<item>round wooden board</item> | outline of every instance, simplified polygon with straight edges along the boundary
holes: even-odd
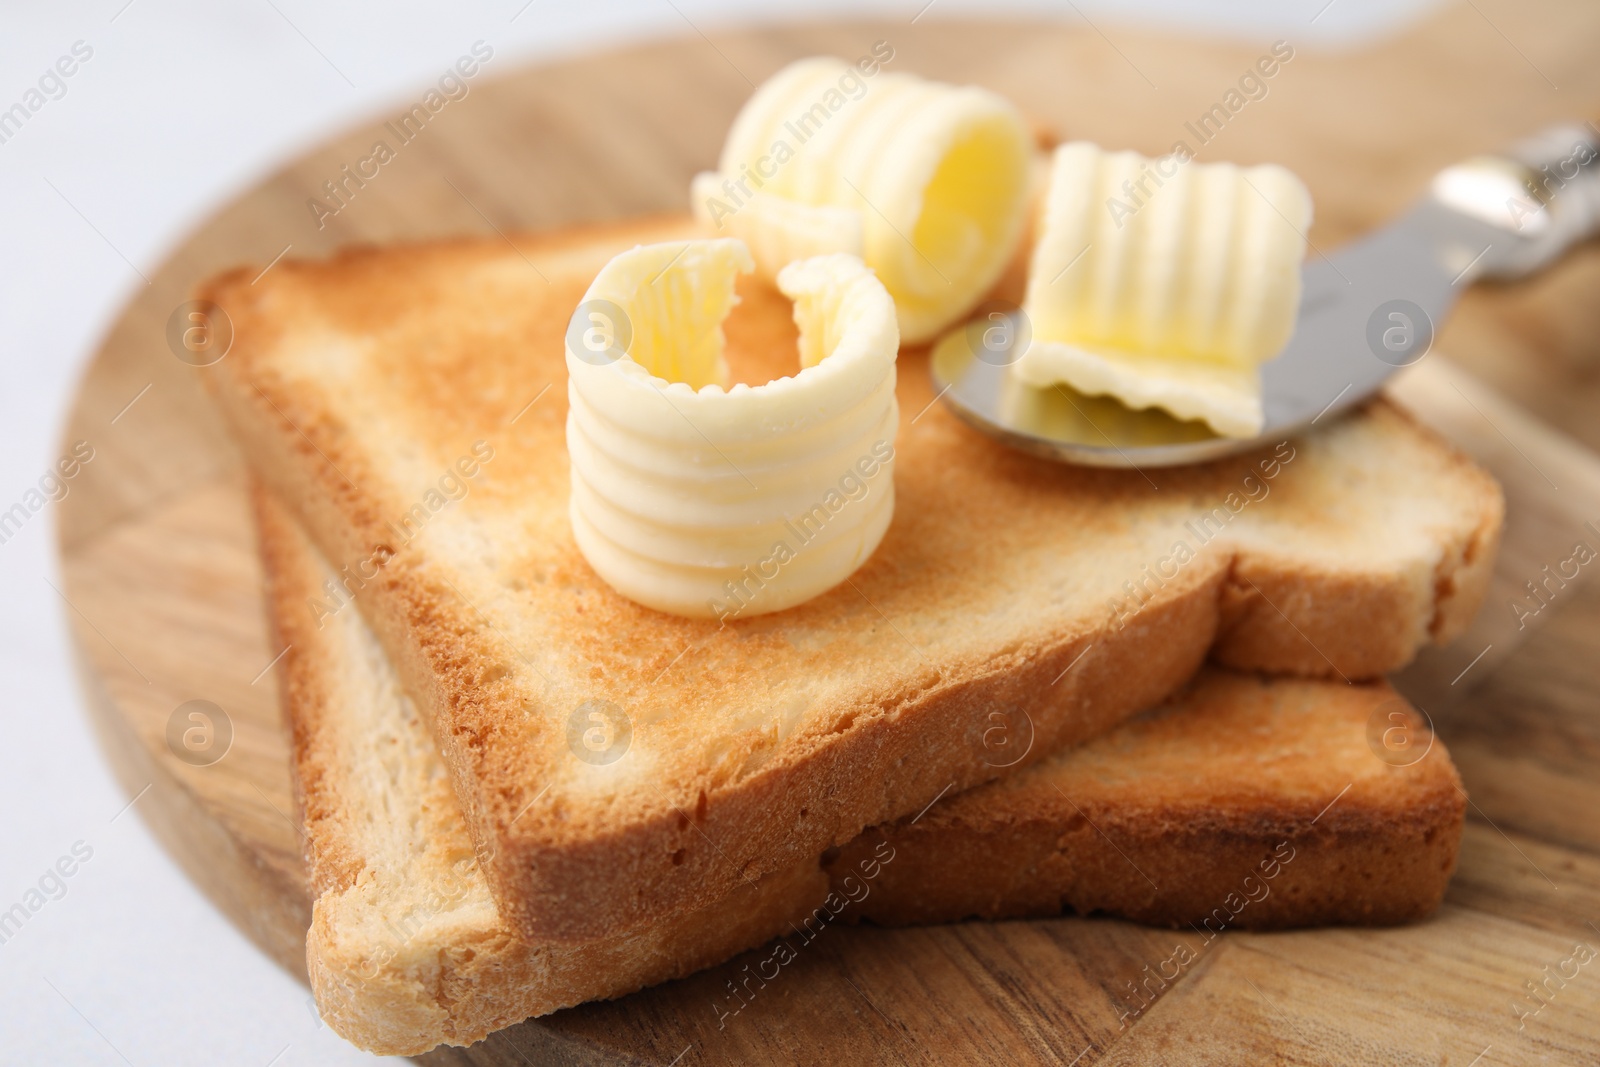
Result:
[[[183,243],[115,323],[81,384],[66,436],[96,449],[60,510],[60,549],[89,707],[108,756],[142,816],[206,892],[270,955],[300,974],[309,908],[255,553],[239,458],[186,365],[167,347],[168,319],[200,278],[231,265],[324,254],[340,245],[498,231],[514,245],[516,232],[682,207],[690,174],[713,163],[724,129],[753,84],[793,57],[825,51],[855,57],[885,39],[897,50],[891,68],[988,85],[1010,95],[1043,123],[1074,136],[1161,153],[1265,51],[1224,45],[1084,25],[954,24],[928,19],[915,23],[810,26],[683,39],[529,70],[487,70],[320,227],[306,201],[391,134],[380,120],[307,155],[221,209]],[[1539,801],[1539,789],[1580,810],[1594,804],[1592,728],[1577,718],[1596,680],[1597,612],[1583,594],[1442,725],[1479,803],[1450,900],[1437,921],[1404,930],[1230,936],[1151,1004],[1128,991],[1173,950],[1175,934],[1111,921],[1069,919],[908,930],[842,929],[787,971],[783,985],[723,1029],[712,1007],[738,962],[619,1001],[586,1006],[512,1028],[467,1051],[439,1050],[428,1061],[490,1063],[841,1062],[1155,1062],[1181,1048],[1214,1062],[1353,1059],[1471,1063],[1482,1047],[1533,1041],[1552,1062],[1580,1062],[1600,1031],[1594,995],[1574,988],[1521,1035],[1504,1005],[1583,934],[1582,917],[1600,914],[1600,831]],[[1600,78],[1583,45],[1600,35],[1594,7],[1549,1],[1518,24],[1520,46],[1564,81],[1553,95],[1470,7],[1448,11],[1378,49],[1342,56],[1297,55],[1204,158],[1283,162],[1307,177],[1319,207],[1313,241],[1325,249],[1397,212],[1438,166],[1552,120],[1600,110]],[[1470,298],[1442,343],[1547,417],[1595,437],[1581,419],[1600,306],[1574,298],[1600,281],[1600,255],[1590,248],[1533,286]],[[181,704],[199,698],[223,708],[232,739],[207,766],[179,759],[168,729]],[[1508,743],[1499,712],[1523,707],[1527,735]],[[1404,994],[1415,1010],[1397,1018],[1391,1001]]]

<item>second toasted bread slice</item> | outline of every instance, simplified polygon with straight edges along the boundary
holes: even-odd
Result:
[[[887,924],[1104,913],[1162,925],[1192,927],[1207,940],[1223,930],[1327,924],[1388,924],[1421,919],[1436,909],[1455,866],[1467,802],[1454,766],[1426,719],[1384,682],[1350,685],[1318,680],[1270,679],[1207,668],[1173,701],[1087,744],[1013,775],[940,802],[921,817],[871,829],[827,860],[837,890],[864,866],[878,873],[853,914]],[[893,863],[875,864],[887,851]]]
[[[1200,467],[1146,473],[1073,469],[1017,454],[966,428],[935,403],[921,352],[900,355],[895,519],[877,553],[847,582],[802,606],[724,626],[662,615],[619,597],[588,568],[569,533],[564,329],[596,270],[623,247],[691,234],[681,219],[551,235],[347,253],[325,263],[282,262],[252,285],[254,270],[222,277],[205,289],[234,324],[232,350],[204,373],[253,466],[303,522],[337,573],[318,603],[330,614],[355,595],[435,734],[504,918],[527,937],[583,939],[638,925],[791,865],[1009,769],[985,745],[996,706],[1027,713],[1034,740],[1024,763],[1101,733],[1189,679],[1208,651],[1234,666],[1359,678],[1398,668],[1426,641],[1452,635],[1481,600],[1498,534],[1502,501],[1491,478],[1381,402],[1298,441]],[[796,369],[792,309],[779,295],[752,283],[727,327],[731,360],[759,381]]]

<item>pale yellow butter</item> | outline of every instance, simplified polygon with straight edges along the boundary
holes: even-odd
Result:
[[[1018,245],[1026,213],[1032,145],[1024,122],[1014,106],[998,95],[976,87],[957,87],[878,69],[869,75],[839,59],[821,57],[792,63],[763,84],[742,109],[729,132],[716,172],[696,176],[690,193],[695,214],[715,232],[746,241],[762,274],[772,279],[792,260],[830,252],[857,254],[874,270],[894,299],[903,342],[924,343],[964,316],[996,281]]]
[[[602,579],[624,596],[657,610],[685,616],[722,619],[777,611],[802,602],[843,581],[873,553],[893,515],[893,444],[899,418],[894,386],[898,336],[892,301],[882,285],[858,258],[840,254],[792,262],[776,277],[779,289],[793,300],[800,337],[796,373],[759,386],[728,385],[721,324],[734,304],[737,276],[754,268],[749,251],[739,240],[721,239],[640,246],[611,260],[593,281],[568,333],[569,400],[567,439],[571,462],[570,518],[577,546]]]
[[[1295,175],[1276,165],[1241,168],[1228,163],[1202,164],[1173,157],[1151,160],[1131,152],[1109,152],[1079,141],[1056,150],[1024,302],[1033,340],[1016,364],[1017,376],[1037,388],[1062,383],[1088,395],[1111,395],[1133,408],[1159,407],[1182,419],[1200,419],[1224,436],[1254,437],[1263,423],[1259,366],[1282,350],[1292,333],[1300,299],[1300,272],[1312,210],[1309,193]]]

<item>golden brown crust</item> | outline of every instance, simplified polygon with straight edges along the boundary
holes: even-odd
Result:
[[[881,548],[849,583],[785,613],[716,627],[640,609],[602,585],[576,551],[568,529],[561,331],[592,273],[619,247],[687,232],[668,219],[519,240],[520,255],[500,243],[463,241],[377,252],[362,249],[319,264],[283,262],[255,286],[225,275],[204,290],[234,318],[235,347],[207,379],[255,468],[303,521],[326,556],[358,570],[381,549],[396,554],[358,584],[364,611],[429,720],[507,919],[526,935],[578,939],[637,924],[839,842],[1003,771],[982,744],[996,705],[1025,711],[1035,737],[1029,760],[1103,730],[1180,684],[1222,627],[1219,655],[1236,666],[1365,677],[1399,666],[1482,594],[1453,544],[1483,543],[1484,477],[1381,403],[1298,444],[1259,498],[1247,499],[1274,451],[1146,476],[1058,467],[1003,449],[933,407],[922,352],[901,354],[896,518]],[[788,304],[769,291],[749,286],[728,330],[734,356],[758,363],[793,343]],[[597,769],[573,757],[568,723],[590,699],[624,707],[633,726],[627,758]],[[396,538],[397,526],[477,440],[496,450],[465,498],[432,514],[412,544]],[[1225,507],[1224,531],[1202,541],[1185,522]],[[1170,578],[1150,576],[1180,539],[1195,552]]]
[[[1431,531],[1437,556],[1431,575],[1432,614],[1424,618],[1417,609],[1426,598],[1392,572],[1296,566],[1291,558],[1263,567],[1261,559],[1237,563],[1225,588],[1218,640],[1211,657],[1217,662],[1240,669],[1359,680],[1392,673],[1411,661],[1422,635],[1441,646],[1465,631],[1486,596],[1503,527],[1505,497],[1493,476],[1400,407],[1386,402],[1375,410],[1426,446],[1431,468],[1425,476],[1463,486],[1460,514],[1451,523],[1435,525]]]
[[[1456,862],[1466,801],[1449,755],[1437,739],[1419,761],[1403,767],[1378,758],[1369,742],[1409,707],[1387,685],[1264,679],[1209,668],[1172,704],[1025,772],[940,803],[920,818],[873,829],[826,860],[838,892],[846,875],[876,874],[854,915],[887,924],[1098,913],[1212,933],[1228,928],[1262,929],[1334,923],[1385,924],[1421,919],[1437,908]]]

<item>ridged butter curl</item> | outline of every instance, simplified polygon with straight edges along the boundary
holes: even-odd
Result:
[[[1077,141],[1056,149],[1024,303],[1033,339],[1015,367],[1021,380],[1043,388],[1060,381],[1088,395],[1111,395],[1133,408],[1159,407],[1181,418],[1205,420],[1218,434],[1248,437],[1260,432],[1263,419],[1259,365],[1283,349],[1293,331],[1300,300],[1300,271],[1313,209],[1308,191],[1294,174],[1275,164],[1244,168],[1228,163],[1201,164],[1178,156],[1149,159],[1132,152],[1107,152],[1092,144]]]
[[[1032,145],[1024,120],[1010,101],[981,88],[953,86],[874,68],[870,74],[838,58],[818,57],[792,63],[759,87],[733,122],[716,171],[696,176],[690,193],[696,215],[716,232],[746,240],[763,275],[773,277],[792,260],[828,252],[856,254],[872,267],[894,298],[902,341],[921,344],[964,316],[993,285],[1017,248],[1026,215]]]
[[[796,260],[777,274],[778,288],[792,300],[799,333],[797,373],[758,386],[728,383],[721,325],[734,304],[737,277],[755,267],[748,249],[738,240],[718,239],[641,246],[613,258],[594,279],[568,333],[569,401],[567,440],[571,461],[570,520],[579,549],[607,585],[638,603],[675,615],[723,619],[778,611],[809,599],[844,580],[874,552],[893,514],[893,440],[899,423],[894,379],[898,334],[892,300],[871,270],[855,257],[839,254]]]

